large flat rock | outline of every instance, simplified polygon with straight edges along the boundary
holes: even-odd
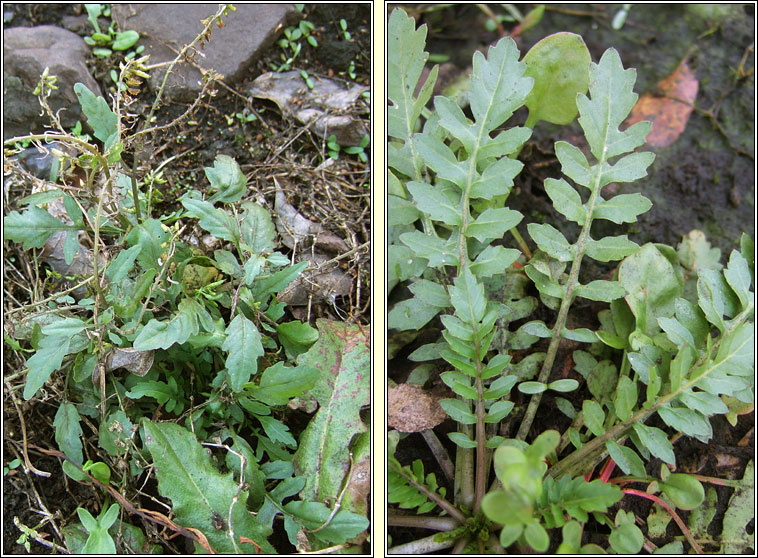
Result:
[[[194,58],[194,64],[205,70],[214,70],[222,74],[226,83],[230,85],[242,79],[261,53],[277,39],[282,27],[296,21],[301,16],[293,4],[237,4],[237,9],[222,19],[225,25],[221,28],[214,25],[211,38]],[[219,4],[113,4],[112,16],[122,30],[134,29],[141,35],[140,44],[146,47],[144,53],[150,55],[149,64],[171,61],[183,47],[193,41],[203,28],[202,21],[216,13]],[[202,89],[202,72],[185,60],[175,66],[173,75],[169,76],[165,93],[167,97],[181,101],[192,101]],[[165,74],[165,69],[154,69],[148,84],[154,92],[159,88]]]
[[[90,74],[86,64],[90,49],[78,35],[67,30],[54,26],[11,28],[3,31],[3,139],[39,132],[51,125],[48,115],[40,115],[41,109],[37,98],[33,92],[45,68],[49,67],[49,75],[57,76],[57,90],[53,91],[48,101],[53,111],[58,113],[63,127],[73,127],[81,118],[81,108],[73,89],[74,83],[81,82],[97,95],[100,95],[100,88]]]

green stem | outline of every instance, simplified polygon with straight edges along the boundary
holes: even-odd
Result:
[[[575,253],[565,291],[554,327],[550,344],[537,381],[545,384],[550,376],[561,338],[561,334],[565,324],[572,301],[573,291],[577,284],[582,260],[590,232],[593,210],[600,192],[600,181],[606,160],[605,153],[596,166],[596,171],[590,197],[587,204],[587,217],[575,246]],[[542,398],[542,392],[532,396],[516,438],[520,440],[525,440],[533,421]]]
[[[396,473],[404,477],[408,482],[410,484],[445,511],[454,519],[460,523],[465,525],[466,517],[454,506],[434,492],[430,491],[427,487],[419,483],[402,468],[390,460],[390,465]]]
[[[592,467],[602,458],[606,441],[613,439],[617,440],[626,434],[634,423],[643,423],[661,407],[691,388],[710,372],[713,368],[705,370],[699,375],[682,384],[677,390],[662,397],[647,409],[642,409],[636,413],[627,421],[616,425],[600,436],[592,440],[550,468],[548,472],[552,478],[558,478],[561,474],[574,473],[574,467],[583,469]],[[713,345],[710,352],[706,352],[690,367],[690,371],[695,370],[707,361],[710,356],[720,345],[722,341],[726,338],[753,313],[754,302],[750,302],[747,308],[732,320],[730,327],[725,331]]]

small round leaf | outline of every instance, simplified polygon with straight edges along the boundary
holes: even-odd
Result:
[[[704,500],[705,496],[702,484],[695,478],[686,474],[675,473],[670,475],[665,482],[661,481],[660,486],[664,494],[670,498],[677,508],[684,510],[691,510],[697,508]]]
[[[573,121],[578,112],[576,101],[577,94],[587,93],[589,82],[589,69],[591,57],[581,36],[571,33],[561,32],[546,37],[533,46],[524,57],[527,67],[525,75],[534,78],[534,85],[525,103],[529,110],[529,115],[526,126],[532,128],[537,122],[542,120],[556,124],[565,125]]]

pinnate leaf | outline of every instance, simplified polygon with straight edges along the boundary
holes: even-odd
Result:
[[[633,92],[633,86],[636,80],[636,71],[632,69],[624,70],[618,53],[614,48],[606,50],[598,64],[590,63],[590,79],[589,90],[591,99],[584,95],[577,96],[577,106],[580,114],[579,121],[584,131],[592,153],[598,161],[605,161],[615,156],[629,152],[644,143],[652,125],[648,122],[640,122],[620,132],[619,127],[636,103],[638,95]]]

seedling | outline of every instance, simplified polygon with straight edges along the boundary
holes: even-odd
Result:
[[[84,41],[89,45],[94,47],[93,54],[100,58],[107,58],[112,55],[113,51],[127,51],[139,41],[139,34],[133,30],[129,30],[121,32],[115,30],[115,23],[112,21],[106,32],[102,32],[98,20],[99,17],[110,17],[110,8],[102,4],[84,4],[88,14],[88,19],[95,31],[92,35],[84,38]],[[139,47],[133,52],[126,56],[130,58],[143,51],[145,47]]]

